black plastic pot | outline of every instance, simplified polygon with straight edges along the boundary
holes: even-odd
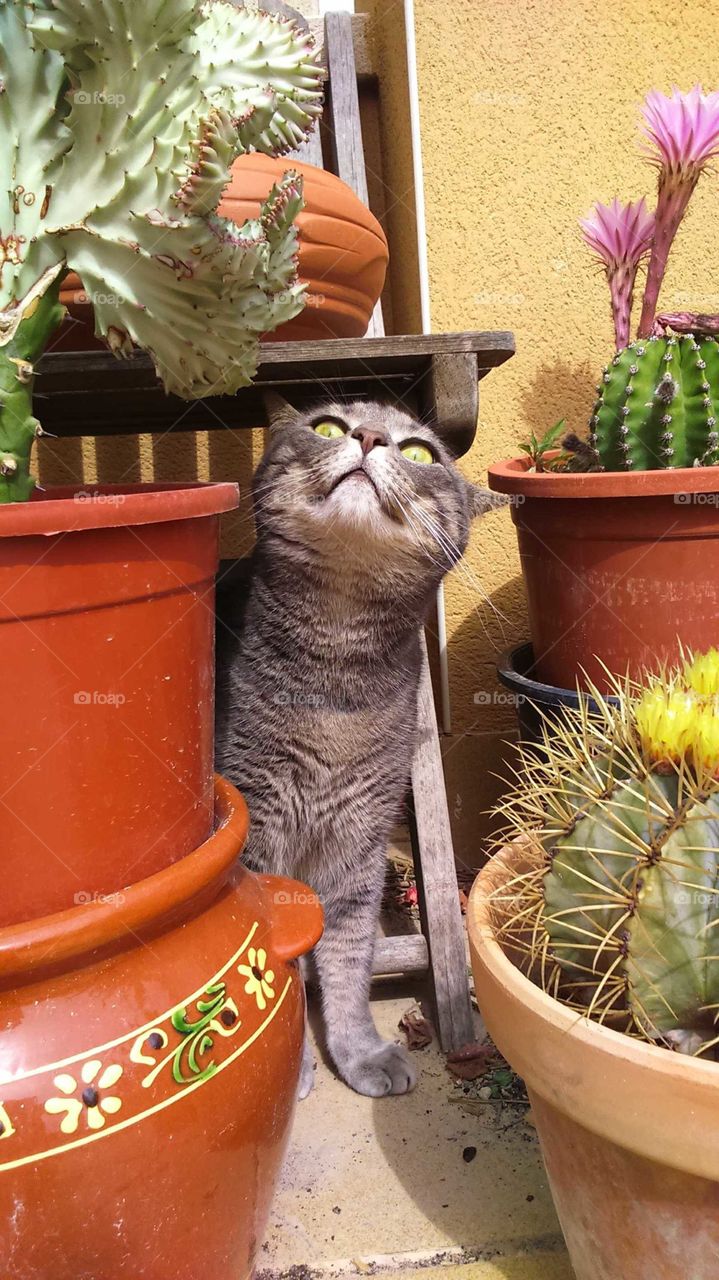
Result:
[[[497,663],[497,670],[500,681],[513,694],[521,741],[525,743],[540,743],[542,739],[541,726],[543,720],[558,716],[562,707],[578,707],[580,698],[589,705],[590,709],[596,709],[596,703],[585,694],[579,694],[577,690],[551,686],[533,679],[534,657],[531,643],[526,643],[502,653]],[[607,702],[616,705],[616,697],[608,695]]]

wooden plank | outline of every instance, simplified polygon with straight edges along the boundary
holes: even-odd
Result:
[[[424,413],[429,420],[442,424],[442,435],[457,457],[469,449],[476,433],[479,400],[477,356],[469,353],[435,354],[431,360],[429,376],[423,383]]]
[[[422,668],[420,678],[418,706],[418,741],[412,766],[411,831],[423,931],[428,942],[439,1038],[445,1052],[451,1052],[474,1039],[474,1027],[468,981],[467,964],[443,768],[426,644],[422,635]]]
[[[375,947],[372,971],[374,976],[426,972],[429,966],[429,954],[426,938],[421,934],[410,934],[398,936],[378,938]]]
[[[458,358],[457,383],[465,385],[468,363],[475,368],[474,378],[483,377],[490,367],[509,358],[514,348],[511,333],[433,335],[264,345],[256,382],[235,395],[188,401],[166,395],[147,356],[140,353],[120,362],[108,352],[54,353],[44,356],[38,365],[37,410],[48,433],[66,436],[131,434],[153,432],[252,428],[264,424],[263,389],[271,386],[300,407],[315,404],[333,394],[343,399],[379,399],[400,402],[415,414],[428,413],[435,393],[427,383],[432,371],[433,348],[438,348],[449,359],[443,377],[452,384],[452,358]],[[464,435],[458,432],[456,421],[445,438],[456,456],[470,447],[475,432],[471,410]],[[467,391],[473,405],[475,391]]]
[[[333,171],[352,188],[365,205],[369,205],[355,62],[351,16],[344,12],[329,12],[325,18],[325,53],[329,76],[327,105],[324,118],[329,127],[333,156]]]
[[[261,381],[270,379],[270,367],[296,371],[304,367],[308,370],[323,369],[333,365],[345,369],[355,360],[368,367],[376,361],[405,361],[414,358],[459,353],[471,353],[477,356],[480,376],[510,358],[516,349],[512,332],[498,331],[469,331],[440,334],[391,335],[377,338],[326,339],[321,341],[266,342],[261,345],[261,359],[257,377]],[[43,355],[38,365],[38,372],[45,377],[47,388],[55,388],[60,382],[89,385],[98,376],[106,382],[114,374],[119,382],[142,374],[148,382],[156,381],[150,357],[138,351],[126,360],[119,360],[105,349],[85,352],[53,352]]]

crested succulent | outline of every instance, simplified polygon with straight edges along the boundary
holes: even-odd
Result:
[[[111,0],[0,0],[0,502],[26,499],[32,490],[28,455],[40,429],[32,413],[33,366],[60,320],[59,285],[67,270],[77,270],[94,305],[96,331],[119,357],[136,347],[148,351],[167,390],[187,398],[234,392],[250,380],[256,367],[258,336],[298,313],[303,289],[297,284],[295,215],[301,206],[301,182],[291,171],[271,190],[258,218],[238,225],[214,214],[235,157],[252,149],[279,155],[299,145],[320,113],[322,70],[311,37],[284,18],[221,0],[127,0],[120,6]]]
[[[593,689],[598,710],[566,710],[562,725],[547,726],[541,756],[523,751],[517,786],[502,809],[508,822],[502,838],[522,843],[525,868],[509,886],[497,892],[497,912],[505,942],[525,971],[548,992],[587,1016],[655,1042],[692,1053],[710,1055],[719,1040],[719,654],[714,649],[669,672],[648,677],[643,686],[617,685],[618,706],[611,706]]]
[[[580,220],[583,238],[603,266],[609,284],[617,352],[605,371],[591,419],[588,441],[572,433],[564,441],[565,452],[555,463],[555,470],[647,470],[719,464],[719,437],[716,430],[719,381],[718,317],[686,313],[656,316],[657,303],[672,243],[702,173],[719,151],[719,91],[705,95],[698,85],[686,94],[675,88],[668,97],[654,90],[648,94],[642,110],[645,152],[658,169],[657,212],[648,212],[644,198],[624,205],[616,198],[607,206],[598,203],[587,218]],[[631,342],[631,317],[634,289],[639,266],[649,258],[637,341]]]

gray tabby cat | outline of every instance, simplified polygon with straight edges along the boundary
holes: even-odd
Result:
[[[297,877],[317,890],[325,910],[325,932],[314,953],[321,990],[328,1051],[340,1075],[356,1091],[371,1096],[408,1092],[415,1084],[415,1070],[402,1048],[379,1038],[369,1008],[371,965],[385,874],[387,843],[407,789],[415,736],[420,655],[418,636],[442,577],[465,550],[471,520],[504,501],[465,482],[436,434],[401,410],[375,403],[329,404],[313,414],[299,415],[281,400],[270,408],[272,437],[252,486],[258,540],[250,565],[250,586],[238,613],[219,629],[218,768],[245,793],[252,818],[246,859],[255,869]],[[299,1096],[311,1089],[314,1065],[306,1049]]]

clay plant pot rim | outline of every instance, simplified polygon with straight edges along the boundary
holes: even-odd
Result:
[[[99,528],[124,527],[209,516],[232,510],[238,506],[240,489],[236,483],[199,483],[64,486],[50,487],[45,491],[35,490],[29,501],[0,505],[0,537],[54,534]]]
[[[719,492],[719,467],[698,467],[632,472],[608,472],[574,473],[534,472],[529,470],[530,462],[525,458],[511,458],[492,464],[488,470],[489,487],[496,492],[530,498],[565,499],[621,499],[710,492]]]
[[[189,910],[199,896],[208,897],[221,888],[245,841],[249,824],[247,807],[240,793],[223,778],[215,776],[215,830],[197,849],[163,870],[116,893],[56,913],[0,928],[0,980],[4,984],[11,978],[28,981],[36,979],[44,970],[66,964],[130,937],[136,941],[143,929]]]
[[[503,1013],[500,1040],[509,1045],[507,1058],[533,1091],[582,1126],[641,1156],[690,1173],[719,1181],[719,1151],[714,1140],[719,1093],[719,1064],[662,1049],[603,1026],[577,1014],[542,991],[511,962],[496,939],[489,908],[489,895],[518,871],[522,856],[518,846],[507,846],[492,857],[476,878],[467,909],[468,929],[478,965],[484,968],[495,998],[500,994]]]

